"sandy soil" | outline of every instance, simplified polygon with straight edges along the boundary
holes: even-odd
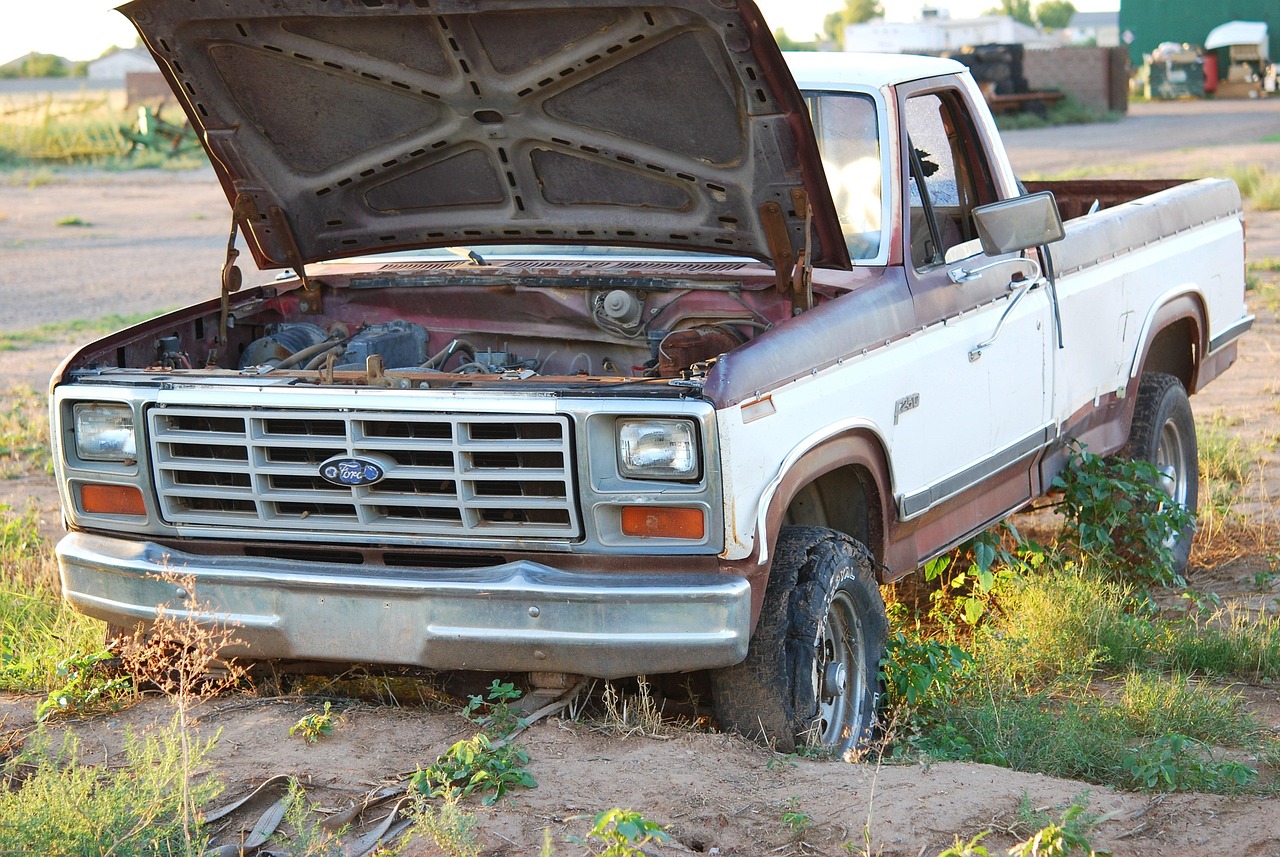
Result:
[[[561,855],[583,853],[563,838],[584,833],[594,812],[616,805],[637,809],[667,827],[676,840],[653,854],[697,852],[736,855],[839,854],[847,841],[886,857],[930,855],[985,828],[996,831],[985,843],[996,854],[1015,841],[1016,810],[1024,794],[1036,808],[1061,809],[1088,789],[1091,811],[1105,819],[1093,836],[1094,845],[1121,855],[1215,854],[1280,855],[1280,801],[1178,794],[1156,798],[980,765],[882,766],[783,759],[733,737],[681,729],[661,737],[611,734],[574,721],[551,719],[522,735],[539,789],[517,792],[492,809],[475,804],[486,855],[535,855],[548,827]],[[21,331],[49,322],[151,311],[215,295],[227,230],[226,202],[210,173],[36,173],[0,178],[0,331]],[[400,688],[398,703],[344,702],[343,720],[332,738],[311,746],[287,736],[290,725],[317,705],[295,697],[214,700],[199,711],[202,731],[222,731],[211,762],[234,798],[275,773],[298,775],[323,807],[343,807],[380,784],[395,783],[474,729],[459,716]],[[1280,171],[1280,143],[1259,142],[1280,129],[1280,98],[1271,101],[1135,105],[1132,116],[1115,125],[1019,132],[1007,136],[1015,166],[1024,175],[1090,170],[1113,175],[1185,175],[1256,163]],[[1280,437],[1280,329],[1274,308],[1258,305],[1259,325],[1243,343],[1239,365],[1192,401],[1200,415],[1221,415],[1221,427],[1255,446],[1271,482],[1249,501],[1256,517],[1275,516],[1277,441]],[[1266,568],[1267,547],[1241,538],[1239,557],[1202,557],[1193,585],[1273,610],[1279,590],[1274,583],[1258,592],[1252,572]],[[166,702],[155,699],[121,712],[76,723],[88,757],[112,759],[124,731],[167,718]],[[40,389],[71,342],[58,340],[0,354],[0,389],[20,382]],[[51,480],[34,474],[0,483],[0,503],[37,504],[53,537],[59,520]],[[1250,212],[1249,256],[1280,258],[1280,215]],[[1274,687],[1241,688],[1261,722],[1280,730],[1280,700]],[[0,725],[28,729],[37,699],[0,694]],[[798,837],[781,822],[789,806],[809,815],[813,823]],[[232,837],[257,815],[249,807],[233,816],[221,836]],[[436,854],[420,843],[409,854]],[[86,226],[57,226],[71,216]]]

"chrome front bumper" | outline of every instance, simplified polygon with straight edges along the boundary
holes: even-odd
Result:
[[[192,578],[199,615],[212,623],[231,621],[249,659],[417,666],[432,669],[563,672],[608,678],[729,666],[746,657],[750,626],[751,594],[747,580],[730,574],[571,573],[526,560],[486,568],[439,570],[310,563],[238,556],[202,556],[151,543],[72,532],[56,546],[64,595],[77,610],[121,627],[154,620],[158,605],[174,616],[185,616],[186,593],[176,578]]]

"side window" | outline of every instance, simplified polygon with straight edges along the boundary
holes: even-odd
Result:
[[[847,93],[809,93],[806,97],[826,175],[844,237],[852,259],[874,259],[879,253],[882,240],[882,218],[883,200],[881,155],[875,102],[869,97]]]
[[[907,100],[905,114],[909,165],[907,193],[909,209],[910,257],[917,271],[980,253],[971,214],[973,207],[995,199],[994,187],[974,133],[953,92],[920,94]]]

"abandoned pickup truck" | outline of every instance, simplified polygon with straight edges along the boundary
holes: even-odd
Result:
[[[125,7],[199,132],[231,207],[230,243],[208,301],[111,335],[69,357],[52,381],[53,440],[68,532],[57,548],[66,599],[117,629],[145,625],[160,605],[181,611],[188,594],[173,574],[195,582],[204,619],[235,622],[239,656],[309,668],[346,664],[527,673],[536,688],[592,677],[706,671],[722,726],[847,749],[872,723],[887,622],[879,588],[1041,496],[1078,441],[1097,453],[1127,452],[1158,464],[1173,501],[1195,507],[1197,450],[1187,396],[1228,368],[1251,321],[1243,302],[1242,203],[1231,181],[1058,183],[1023,190],[1012,171],[979,91],[960,65],[931,58],[839,54],[783,56],[750,0],[659,0],[639,7],[592,0],[135,1]],[[241,289],[236,233],[261,268],[289,269],[270,285]]]

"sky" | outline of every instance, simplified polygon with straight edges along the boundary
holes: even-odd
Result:
[[[0,65],[33,51],[60,55],[72,60],[87,60],[96,58],[112,45],[133,46],[137,35],[123,16],[112,9],[120,0],[57,0],[53,2],[16,2],[9,0],[5,5],[5,25],[0,31]],[[820,31],[824,15],[842,6],[842,0],[757,0],[772,29],[783,27],[793,39],[807,40]],[[931,5],[950,9],[953,18],[975,15],[998,4],[998,0],[935,0]],[[921,0],[881,0],[889,20],[907,21],[915,19],[922,4]],[[1119,0],[1072,0],[1079,11],[1102,11],[1118,8]]]

